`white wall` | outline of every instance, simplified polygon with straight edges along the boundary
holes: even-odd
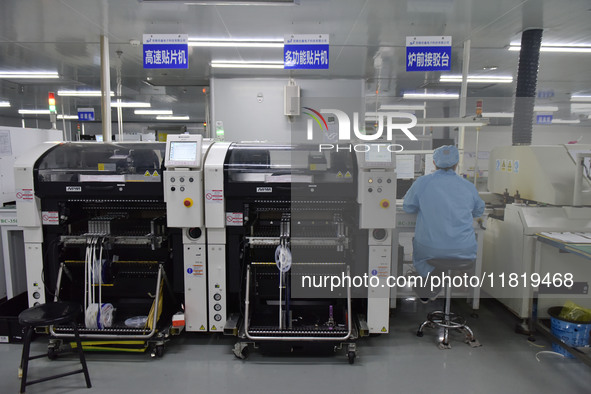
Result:
[[[226,141],[240,141],[251,140],[288,143],[292,141],[292,134],[296,127],[301,127],[301,115],[295,125],[284,115],[284,96],[283,89],[288,83],[287,78],[273,79],[230,79],[212,78],[211,83],[212,111],[211,129],[215,137],[216,120],[223,123]],[[345,110],[340,102],[347,101],[350,108],[353,101],[358,112],[362,112],[364,108],[364,81],[343,79],[333,80],[299,79],[295,78],[295,83],[301,87],[301,104],[317,107],[325,98],[327,104]]]

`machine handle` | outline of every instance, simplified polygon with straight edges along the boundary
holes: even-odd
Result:
[[[105,186],[95,186],[85,185],[86,190],[93,191],[106,191],[115,189],[115,186],[111,185]]]

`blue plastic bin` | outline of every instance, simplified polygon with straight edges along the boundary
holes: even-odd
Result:
[[[558,317],[564,308],[559,306],[560,307],[552,307],[547,310],[551,318],[551,330],[552,334],[571,347],[580,347],[589,346],[590,342],[591,326],[591,322],[582,322],[562,319]],[[563,355],[568,358],[574,358],[574,356],[557,344],[553,343],[552,347],[554,351]]]

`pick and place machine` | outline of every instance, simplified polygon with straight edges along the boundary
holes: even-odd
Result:
[[[207,236],[209,308],[209,330],[238,336],[240,340],[233,350],[237,357],[246,358],[249,344],[268,349],[284,348],[291,351],[311,346],[317,349],[325,345],[333,349],[338,344],[346,344],[350,363],[355,359],[355,339],[361,335],[388,332],[389,290],[386,286],[359,290],[344,286],[332,290],[329,283],[324,286],[303,285],[306,276],[319,280],[331,276],[374,276],[382,285],[390,272],[391,258],[391,231],[395,223],[395,184],[394,163],[391,152],[378,152],[376,144],[370,152],[357,155],[353,152],[318,152],[318,147],[239,143],[216,143],[211,148],[205,161],[204,205]]]
[[[233,351],[239,358],[247,355],[249,345],[296,348],[346,345],[350,363],[355,359],[355,339],[363,335],[389,333],[390,290],[385,281],[390,274],[395,208],[396,181],[393,154],[377,144],[369,144],[369,152],[318,152],[318,147],[310,146],[212,142],[197,135],[169,135],[166,143],[76,143],[46,144],[20,158],[15,167],[19,226],[24,227],[29,304],[57,299],[79,301],[86,311],[79,325],[88,346],[119,348],[122,341],[139,351],[152,345],[155,355],[161,355],[163,342],[175,331],[173,314],[184,309],[184,329],[194,332],[221,332],[240,338]],[[48,327],[57,351],[72,334],[66,327]],[[349,285],[342,277],[367,278],[365,283]],[[323,277],[341,279],[339,286]]]
[[[155,355],[162,355],[164,341],[170,333],[171,314],[179,309],[172,287],[174,244],[181,245],[180,231],[167,228],[167,211],[163,196],[162,177],[162,161],[165,147],[164,143],[46,143],[20,157],[15,164],[15,179],[18,222],[24,232],[28,295],[30,307],[53,299],[79,302],[85,313],[78,323],[85,347],[113,350],[142,351],[151,346]],[[52,326],[46,328],[53,338],[50,355],[58,354],[73,336],[71,327]]]
[[[536,265],[536,234],[546,232],[591,233],[591,145],[575,144],[574,145],[501,147],[493,149],[490,155],[488,185],[489,191],[497,196],[498,203],[488,218],[484,240],[483,271],[494,277],[494,282],[484,281],[483,291],[498,299],[519,317],[525,319],[531,316],[534,288],[538,293],[538,317],[548,317],[547,308],[553,306],[562,306],[567,299],[587,308],[591,308],[591,299],[588,294],[591,266],[587,260],[568,253],[562,253],[556,248],[549,248],[540,255]],[[538,287],[532,286],[532,279],[543,278],[548,274],[551,283],[555,274],[563,275],[571,272],[574,277],[574,286],[566,287],[558,282],[548,285],[548,281]],[[509,283],[510,274],[519,279]],[[502,284],[502,274],[506,280]]]

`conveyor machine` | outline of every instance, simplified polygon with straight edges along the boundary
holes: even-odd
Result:
[[[351,364],[356,357],[355,338],[372,333],[387,333],[389,324],[389,290],[385,283],[391,264],[391,230],[395,224],[395,175],[392,154],[376,144],[368,146],[371,151],[358,154],[348,151],[318,152],[318,147],[248,143],[216,143],[210,149],[205,162],[205,216],[207,229],[210,331],[219,331],[240,337],[233,353],[240,358],[246,358],[250,343],[264,350],[285,350],[293,352],[302,349],[334,348],[345,344]],[[336,279],[319,284],[325,278],[364,278],[373,278],[375,287],[336,285]]]
[[[172,253],[175,244],[180,245],[180,231],[166,226],[166,208],[163,196],[162,167],[165,145],[161,143],[72,143],[46,144],[19,158],[15,166],[18,222],[24,228],[29,305],[57,300],[79,301],[85,312],[79,323],[85,348],[143,351],[152,345],[155,355],[161,355],[164,341],[169,333],[171,316],[178,308],[168,279],[173,273]],[[54,339],[49,353],[57,354],[66,339],[73,337],[72,328],[55,326],[46,328]]]
[[[531,316],[534,287],[529,280],[538,276],[542,278],[569,273],[574,275],[574,284],[570,288],[556,283],[542,283],[538,289],[538,318],[548,318],[547,308],[554,306],[562,306],[567,299],[587,308],[591,307],[591,303],[588,293],[591,270],[589,264],[581,264],[573,254],[559,252],[557,248],[550,248],[539,256],[541,264],[536,268],[536,235],[543,232],[576,232],[589,233],[591,229],[591,186],[590,167],[591,145],[581,144],[564,145],[496,147],[490,153],[488,185],[489,191],[504,199],[487,218],[487,230],[484,237],[483,271],[494,278],[497,282],[485,281],[482,290],[500,301],[517,316],[525,320],[516,328],[521,332],[528,332],[529,328],[525,321]],[[498,278],[511,276],[521,279],[512,284],[504,283]]]

